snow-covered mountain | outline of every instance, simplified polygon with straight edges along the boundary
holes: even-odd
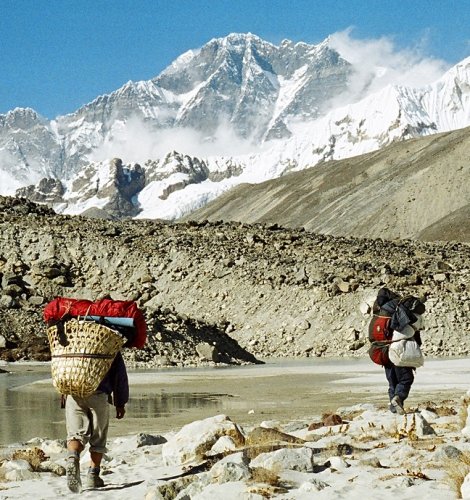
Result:
[[[74,113],[47,122],[31,109],[16,109],[0,117],[0,170],[2,177],[0,194],[11,194],[22,186],[19,194],[51,203],[60,211],[77,214],[96,206],[117,216],[128,215],[142,217],[174,219],[203,205],[233,186],[246,182],[259,182],[332,159],[339,159],[372,151],[395,141],[461,128],[470,125],[470,57],[452,68],[433,84],[419,88],[388,86],[373,94],[367,95],[367,78],[362,89],[355,89],[354,103],[331,110],[332,105],[350,95],[350,83],[356,69],[332,48],[329,39],[318,45],[283,41],[278,47],[250,34],[233,34],[224,38],[212,40],[198,50],[186,52],[154,79],[144,82],[130,82],[111,94],[99,97]],[[170,138],[179,137],[179,152],[175,152]],[[53,179],[39,185],[41,178]],[[124,158],[124,164],[115,158]]]

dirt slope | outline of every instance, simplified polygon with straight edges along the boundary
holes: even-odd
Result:
[[[297,228],[302,227],[310,231],[337,236],[349,236],[394,239],[451,240],[470,242],[470,128],[398,143],[379,151],[344,160],[324,163],[303,171],[291,173],[280,178],[255,185],[242,184],[183,220],[230,221],[276,223],[285,227]]]
[[[304,231],[271,226],[234,223],[190,223],[168,224],[156,221],[109,221],[56,215],[51,211],[27,201],[0,197],[0,359],[47,359],[48,349],[42,317],[43,306],[56,296],[96,299],[109,294],[116,299],[135,299],[143,309],[149,328],[149,342],[146,349],[128,353],[129,358],[155,366],[162,364],[196,364],[215,354],[220,361],[238,363],[266,357],[368,356],[367,326],[370,316],[370,305],[380,287],[386,285],[403,293],[427,297],[426,329],[423,335],[426,355],[442,356],[470,354],[470,263],[470,244],[452,242],[392,241],[325,236]]]

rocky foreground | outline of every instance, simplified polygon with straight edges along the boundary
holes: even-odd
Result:
[[[102,465],[102,473],[106,486],[99,490],[83,490],[84,498],[114,498],[122,492],[128,498],[144,498],[148,500],[188,500],[233,499],[258,500],[269,498],[305,500],[313,498],[336,499],[340,498],[355,499],[371,498],[392,499],[433,498],[437,499],[470,498],[470,460],[469,427],[465,427],[466,401],[429,403],[411,409],[402,417],[369,404],[340,408],[335,412],[310,421],[292,422],[284,425],[271,421],[249,428],[242,428],[223,414],[190,423],[179,430],[165,435],[143,434],[118,438],[113,441]],[[64,476],[65,454],[64,442],[38,439],[0,449],[0,498],[18,498],[33,497],[41,499],[70,497]],[[83,454],[82,473],[86,471],[88,455]]]
[[[439,356],[464,356],[470,354],[470,270],[470,244],[447,242],[430,243],[407,240],[393,241],[335,237],[259,224],[190,222],[173,224],[152,220],[114,222],[88,218],[60,216],[48,209],[20,199],[0,197],[0,358],[10,361],[25,359],[48,360],[49,353],[42,316],[42,306],[56,296],[95,299],[108,295],[115,299],[134,299],[143,308],[149,327],[149,341],[145,349],[126,352],[127,361],[148,366],[191,365],[208,362],[245,363],[266,357],[367,356],[367,328],[371,304],[378,289],[384,285],[400,292],[426,297],[426,329],[423,336],[425,354]]]

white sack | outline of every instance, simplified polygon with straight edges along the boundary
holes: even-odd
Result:
[[[424,362],[424,357],[419,346],[414,338],[404,339],[402,335],[398,332],[394,332],[392,339],[397,341],[390,343],[389,354],[389,359],[395,366],[408,367],[413,367],[415,368],[423,366]]]

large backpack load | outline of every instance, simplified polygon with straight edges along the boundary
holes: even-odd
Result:
[[[411,325],[415,323],[420,315],[424,313],[425,309],[424,303],[416,297],[412,296],[402,297],[385,287],[379,290],[377,297],[373,305],[373,314],[369,324],[369,339],[371,343],[369,350],[369,355],[372,361],[377,364],[383,366],[390,366],[392,363],[389,355],[390,347],[393,343],[403,341],[402,337],[394,339],[394,332],[402,332]]]
[[[59,393],[82,397],[87,397],[95,391],[109,369],[117,353],[124,347],[143,347],[146,340],[146,323],[143,315],[134,301],[115,301],[107,298],[96,302],[59,297],[45,306],[43,315],[47,325],[47,333],[51,350],[51,369],[53,384]]]
[[[73,318],[85,318],[105,325],[120,332],[126,339],[125,347],[130,347],[143,348],[147,338],[145,317],[142,312],[138,307],[135,301],[128,301],[114,300],[106,298],[101,300],[93,301],[82,299],[74,299],[62,297],[58,297],[45,306],[43,314],[45,320],[48,326],[67,321]]]

